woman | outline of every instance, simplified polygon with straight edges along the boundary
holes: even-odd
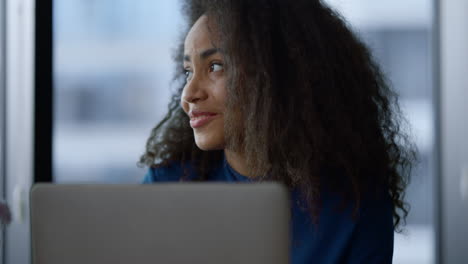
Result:
[[[185,2],[184,9],[189,28],[175,58],[177,65],[176,79],[181,84],[170,102],[168,115],[153,129],[140,163],[150,167],[144,183],[167,181],[256,181],[273,180],[281,182],[290,188],[292,195],[292,234],[291,263],[391,263],[393,251],[393,233],[408,213],[403,194],[409,178],[414,153],[412,145],[401,131],[401,119],[396,96],[386,83],[384,77],[365,46],[349,29],[338,14],[319,1],[255,0],[195,0]]]

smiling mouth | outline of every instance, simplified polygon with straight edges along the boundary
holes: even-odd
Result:
[[[190,124],[192,128],[198,128],[203,126],[207,124],[217,117],[218,115],[219,114],[210,113],[208,114],[203,114],[191,117],[190,120]]]

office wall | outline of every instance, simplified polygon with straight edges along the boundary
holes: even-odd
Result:
[[[441,243],[441,263],[468,263],[468,245],[467,241],[468,233],[468,100],[468,0],[439,0],[440,36],[440,68],[441,72],[440,87],[440,126],[439,130],[441,155],[441,179],[440,183],[441,199],[440,223],[441,227],[440,233]]]

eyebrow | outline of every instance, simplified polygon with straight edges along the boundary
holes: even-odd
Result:
[[[204,51],[199,54],[199,55],[202,60],[207,58],[215,54],[220,52],[221,51],[217,48],[212,48],[210,49],[204,50]],[[184,55],[184,61],[189,62],[191,61],[190,55]]]

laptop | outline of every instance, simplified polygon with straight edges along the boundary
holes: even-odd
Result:
[[[165,263],[173,264],[184,263],[215,264],[224,263],[289,264],[289,231],[290,221],[289,194],[286,187],[277,183],[160,183],[148,185],[117,185],[99,184],[87,185],[79,184],[75,185],[37,184],[32,187],[30,194],[32,258],[34,264],[71,264],[96,263],[103,264],[130,263],[134,264]]]

